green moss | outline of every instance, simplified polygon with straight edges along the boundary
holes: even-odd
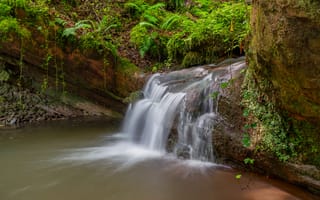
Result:
[[[204,60],[200,53],[196,52],[188,52],[184,57],[183,62],[182,60],[182,65],[183,67],[187,67],[196,65],[200,65],[200,64],[204,63]]]
[[[251,132],[251,137],[256,138],[262,136],[256,147],[257,149],[268,152],[276,156],[281,161],[288,161],[288,160],[316,165],[320,167],[320,158],[319,154],[320,150],[320,136],[317,132],[318,129],[310,123],[304,120],[299,120],[289,117],[288,113],[281,111],[275,101],[273,85],[266,79],[267,75],[263,76],[255,74],[258,72],[252,70],[253,66],[250,66],[246,73],[245,82],[244,80],[242,95],[242,104],[244,107],[244,116],[252,123],[257,123],[257,128]],[[252,61],[250,65],[255,65]]]
[[[135,73],[135,72],[139,72],[140,70],[135,64],[131,63],[128,59],[122,58],[121,57],[119,64],[118,63],[117,69],[119,72],[129,74],[129,75]]]
[[[249,68],[247,71],[244,83],[242,95],[242,104],[245,108],[246,113],[246,117],[248,117],[255,123],[259,124],[260,129],[258,130],[262,133],[262,138],[258,145],[258,148],[271,153],[278,157],[279,160],[283,161],[287,161],[288,159],[296,154],[295,149],[295,145],[290,145],[287,139],[288,125],[287,123],[280,114],[277,110],[275,104],[269,96],[264,92],[272,87],[270,83],[266,80],[260,80],[258,86],[253,77],[253,71]],[[251,137],[255,137],[254,135]]]

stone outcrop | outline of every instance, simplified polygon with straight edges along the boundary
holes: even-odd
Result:
[[[288,112],[290,116],[300,120],[312,121],[316,125],[320,126],[320,40],[320,2],[312,0],[279,0],[273,1],[257,0],[253,2],[251,22],[251,34],[249,51],[250,67],[254,70],[254,74],[257,81],[262,77],[267,78],[272,84],[276,93],[275,96],[280,108]]]
[[[279,150],[285,152],[292,143],[298,141],[295,147],[296,151],[287,161],[279,161],[280,156],[268,149],[257,148],[263,139],[266,129],[264,129],[263,120],[271,116],[262,115],[260,118],[252,113],[244,119],[240,104],[235,103],[242,100],[240,89],[242,82],[240,77],[233,86],[223,93],[219,105],[219,111],[224,119],[216,128],[213,134],[213,141],[216,152],[222,162],[235,162],[244,165],[243,160],[250,157],[255,160],[253,165],[245,165],[245,168],[253,168],[266,174],[272,175],[307,188],[320,194],[320,159],[319,155],[320,129],[320,31],[320,2],[312,0],[278,0],[272,1],[256,0],[252,2],[251,31],[247,53],[249,64],[246,80],[250,80],[254,85],[245,85],[245,89],[260,93],[250,100],[263,107],[256,107],[257,111],[267,105],[274,110],[263,114],[271,114],[278,113],[282,122],[277,124],[285,124],[281,133],[285,135],[280,143],[269,142],[270,146],[284,145],[287,149]],[[255,117],[258,128],[249,132],[251,139],[250,147],[244,147],[242,143],[244,133],[249,131],[243,128],[246,124],[250,124]],[[269,121],[268,128],[272,130],[273,122]],[[279,118],[275,117],[274,122],[278,122]],[[271,136],[276,138],[277,134]]]
[[[243,109],[240,103],[242,98],[241,95],[241,86],[243,83],[244,74],[237,74],[234,78],[235,81],[227,88],[221,91],[218,111],[222,120],[218,123],[216,125],[212,134],[212,138],[215,155],[218,162],[236,166],[237,167],[243,167],[244,169],[251,170],[264,174],[268,176],[280,178],[291,183],[304,187],[317,194],[320,194],[320,169],[313,165],[300,164],[296,164],[289,162],[282,162],[275,156],[267,152],[257,150],[255,145],[250,145],[250,147],[245,147],[242,140],[245,132],[244,127],[246,120],[243,116]],[[255,159],[253,164],[245,164],[244,161],[247,158]]]

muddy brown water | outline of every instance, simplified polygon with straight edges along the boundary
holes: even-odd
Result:
[[[7,200],[230,200],[236,199],[241,200],[290,200],[298,199],[309,200],[320,199],[319,197],[313,195],[302,189],[278,180],[271,179],[255,174],[240,172],[229,167],[207,163],[202,163],[195,161],[184,161],[178,160],[169,155],[146,151],[130,144],[120,142],[123,136],[115,134],[120,124],[114,122],[94,120],[81,120],[57,122],[11,130],[0,130],[0,200]],[[234,177],[241,173],[240,180]]]

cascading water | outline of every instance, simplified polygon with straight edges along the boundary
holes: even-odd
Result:
[[[145,88],[144,93],[144,98],[132,106],[130,106],[126,117],[126,121],[124,125],[124,132],[129,134],[130,138],[138,142],[151,149],[161,151],[165,150],[165,147],[168,135],[171,129],[174,118],[178,107],[185,95],[185,93],[179,92],[174,93],[168,92],[168,86],[161,84],[159,80],[160,76],[159,74],[155,74],[148,82]]]
[[[232,73],[237,70],[245,66],[245,61],[240,61],[225,67],[211,66],[206,66],[182,70],[164,74],[154,74],[147,83],[143,91],[144,98],[129,106],[125,119],[123,131],[129,137],[131,141],[149,149],[161,152],[165,152],[167,148],[167,141],[171,132],[177,132],[178,137],[175,144],[172,148],[177,157],[205,161],[214,161],[212,142],[212,132],[216,123],[218,123],[220,119],[218,112],[218,106],[219,92],[221,89],[221,83],[226,82],[232,78]]]

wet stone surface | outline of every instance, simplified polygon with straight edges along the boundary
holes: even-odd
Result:
[[[15,86],[4,83],[0,87],[0,127],[15,127],[20,126],[27,123],[59,119],[70,117],[76,113],[71,114],[66,112],[68,110],[65,106],[60,103],[54,102],[53,100],[49,100],[46,96],[39,94],[33,93],[29,90],[25,89],[21,89]]]

